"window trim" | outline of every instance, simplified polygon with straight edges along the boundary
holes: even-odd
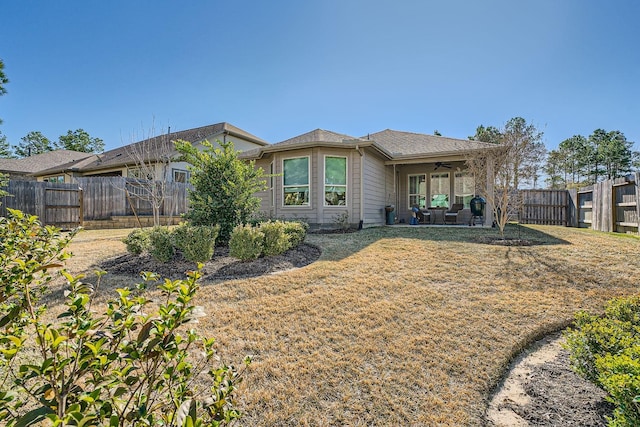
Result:
[[[412,174],[407,174],[407,195],[408,209],[411,209],[413,206],[411,202],[411,196],[418,196],[418,205],[419,203],[419,197],[424,195],[425,205],[426,206],[422,207],[426,209],[428,206],[427,202],[431,199],[428,198],[427,173],[416,173]],[[425,192],[424,194],[416,193],[410,193],[411,187],[411,178],[414,177],[420,177],[420,176],[424,177],[424,182]]]
[[[282,208],[292,208],[296,209],[305,208],[307,209],[312,207],[312,188],[311,184],[312,180],[311,172],[311,158],[310,154],[305,156],[298,156],[292,157],[282,158]],[[284,165],[287,160],[301,159],[302,158],[307,158],[308,174],[308,181],[306,185],[285,185],[285,167]],[[285,189],[288,187],[304,187],[304,186],[308,187],[308,204],[294,205],[289,205],[285,204],[286,198],[286,193]]]
[[[324,207],[333,208],[344,208],[348,206],[349,182],[349,164],[347,156],[341,156],[337,155],[325,154],[323,158],[323,203]],[[345,185],[327,184],[326,181],[326,162],[327,158],[337,158],[345,160]],[[344,187],[344,205],[336,205],[328,204],[326,200],[326,190],[327,186],[336,187]]]

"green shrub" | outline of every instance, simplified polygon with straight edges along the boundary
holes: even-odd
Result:
[[[567,347],[570,351],[570,361],[573,368],[584,377],[597,384],[599,375],[596,365],[596,357],[608,354],[617,354],[637,343],[640,343],[640,316],[640,297],[636,297],[615,299],[608,302],[603,317],[595,316],[583,311],[577,313],[575,317],[575,328],[568,330],[565,335]]]
[[[196,226],[183,223],[173,230],[173,237],[175,246],[181,251],[187,260],[195,262],[205,262],[210,260],[214,253],[216,240],[219,230],[219,226]]]
[[[247,223],[252,214],[260,208],[260,199],[255,195],[259,192],[266,190],[266,180],[263,169],[255,167],[254,161],[247,162],[239,158],[232,142],[217,142],[220,148],[216,148],[206,140],[199,143],[200,147],[195,146],[188,142],[177,140],[175,145],[183,160],[190,164],[192,189],[189,193],[190,208],[184,217],[193,225],[220,225],[218,240],[225,245],[229,241],[231,233],[235,226]]]
[[[149,251],[153,258],[160,262],[167,262],[172,259],[175,253],[171,232],[167,227],[163,227],[154,227],[150,233],[150,247]]]
[[[137,255],[149,250],[150,246],[150,229],[136,229],[131,231],[128,235],[123,241],[125,244],[128,252]]]
[[[262,253],[264,238],[264,234],[257,228],[252,227],[249,225],[238,225],[233,229],[229,243],[229,252],[230,256],[237,258],[243,261],[254,260],[258,258]]]
[[[284,223],[284,232],[288,235],[290,244],[292,248],[299,246],[304,240],[306,236],[307,231],[309,227],[306,222],[294,221],[288,221]]]
[[[242,377],[238,369],[228,365],[215,366],[214,340],[202,337],[188,325],[204,315],[202,309],[192,304],[198,287],[199,272],[191,272],[185,280],[161,280],[156,274],[144,273],[145,281],[155,281],[164,298],[156,313],[144,314],[151,301],[143,295],[146,285],[142,283],[128,289],[117,289],[118,297],[108,301],[105,311],[92,309],[92,297],[97,286],[85,283],[62,270],[70,286],[63,313],[52,322],[43,319],[46,308],[40,301],[51,277],[51,271],[70,256],[64,252],[74,232],[64,238],[58,229],[42,226],[35,217],[25,215],[18,211],[9,211],[8,218],[0,218],[0,297],[0,369],[3,378],[0,382],[0,425],[10,426],[51,425],[107,425],[228,426],[241,416],[235,406],[236,388]]]
[[[264,239],[262,251],[262,255],[267,256],[279,255],[288,250],[291,246],[289,237],[285,232],[285,224],[281,221],[269,221],[260,224],[259,229],[264,235]]]
[[[600,317],[579,311],[576,315],[575,327],[565,332],[566,346],[570,352],[570,361],[573,368],[584,377],[597,384],[609,393],[608,399],[616,405],[614,416],[609,425],[619,427],[640,425],[640,296],[614,299],[607,303],[604,316]]]
[[[635,345],[624,350],[621,354],[600,356],[596,357],[596,366],[599,373],[599,382],[609,395],[607,399],[616,405],[612,419],[608,426],[625,427],[640,426],[640,345]]]

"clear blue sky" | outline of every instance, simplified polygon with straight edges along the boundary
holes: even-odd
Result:
[[[145,137],[154,125],[156,134],[227,121],[272,143],[318,128],[359,136],[389,128],[430,134],[437,130],[447,137],[467,138],[480,124],[500,127],[512,117],[521,116],[544,132],[544,142],[550,149],[573,134],[589,135],[594,129],[620,130],[640,147],[640,0],[550,0],[412,0],[132,1],[4,1],[0,6],[0,58],[4,59],[8,93],[0,98],[0,129],[14,145],[30,131],[39,130],[53,141],[70,129],[82,128],[105,141],[107,150]]]

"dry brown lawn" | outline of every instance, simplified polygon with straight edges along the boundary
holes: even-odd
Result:
[[[639,238],[558,227],[528,226],[521,231],[522,236],[538,244],[521,247],[478,244],[479,237],[496,234],[495,230],[468,228],[384,227],[343,235],[308,235],[307,242],[320,246],[324,252],[318,261],[303,268],[251,279],[202,284],[199,303],[205,306],[209,315],[199,323],[205,336],[217,337],[222,358],[228,362],[240,362],[246,353],[255,359],[242,385],[240,405],[245,414],[241,426],[341,425],[356,426],[470,426],[485,425],[488,401],[515,355],[537,338],[568,325],[577,309],[599,311],[609,298],[638,292],[640,281]],[[91,271],[98,260],[124,252],[124,245],[119,241],[128,231],[84,232],[77,236],[71,246],[75,256],[70,267],[73,272]],[[104,277],[103,291],[132,281],[128,277]]]

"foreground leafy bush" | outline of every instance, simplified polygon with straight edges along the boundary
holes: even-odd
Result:
[[[291,246],[289,235],[285,233],[285,224],[281,221],[268,221],[260,224],[259,227],[260,231],[264,234],[264,238],[262,251],[262,255],[267,256],[279,255],[288,250]]]
[[[230,256],[237,258],[243,261],[255,260],[262,254],[264,235],[259,228],[253,227],[249,225],[238,225],[233,229],[229,243],[229,252]]]
[[[205,262],[210,260],[214,254],[216,239],[220,229],[219,225],[211,226],[196,226],[184,223],[176,227],[172,232],[174,244],[183,254],[186,260],[197,262]]]
[[[150,249],[150,229],[142,229],[138,228],[131,231],[128,235],[123,241],[125,244],[128,252],[137,255],[139,255],[146,251]]]
[[[609,393],[609,399],[617,406],[610,426],[636,426],[640,424],[640,295],[628,298],[620,298],[609,301],[606,307],[604,316],[600,317],[581,312],[576,314],[575,327],[565,334],[572,367],[581,375],[600,386]]]
[[[71,237],[63,237],[57,229],[41,226],[34,217],[13,213],[10,219],[0,219],[1,244],[13,257],[0,257],[4,267],[0,307],[0,424],[10,426],[29,426],[48,420],[47,425],[108,426],[152,425],[175,426],[227,426],[241,415],[235,407],[236,387],[243,377],[235,367],[226,365],[215,366],[214,340],[201,337],[190,325],[204,315],[201,308],[193,305],[193,299],[198,289],[199,272],[190,272],[185,280],[161,280],[153,273],[144,273],[144,282],[127,289],[117,289],[118,297],[109,301],[104,315],[96,315],[92,305],[93,286],[62,271],[70,285],[65,310],[55,323],[45,323],[42,318],[45,308],[40,302],[45,284],[52,279],[48,272],[67,256],[63,251]],[[148,281],[156,282],[164,297],[155,314],[144,314],[151,302],[143,294]]]
[[[149,236],[150,240],[150,247],[149,251],[153,258],[160,262],[166,262],[173,258],[175,251],[171,231],[166,227],[159,226],[152,229]]]

